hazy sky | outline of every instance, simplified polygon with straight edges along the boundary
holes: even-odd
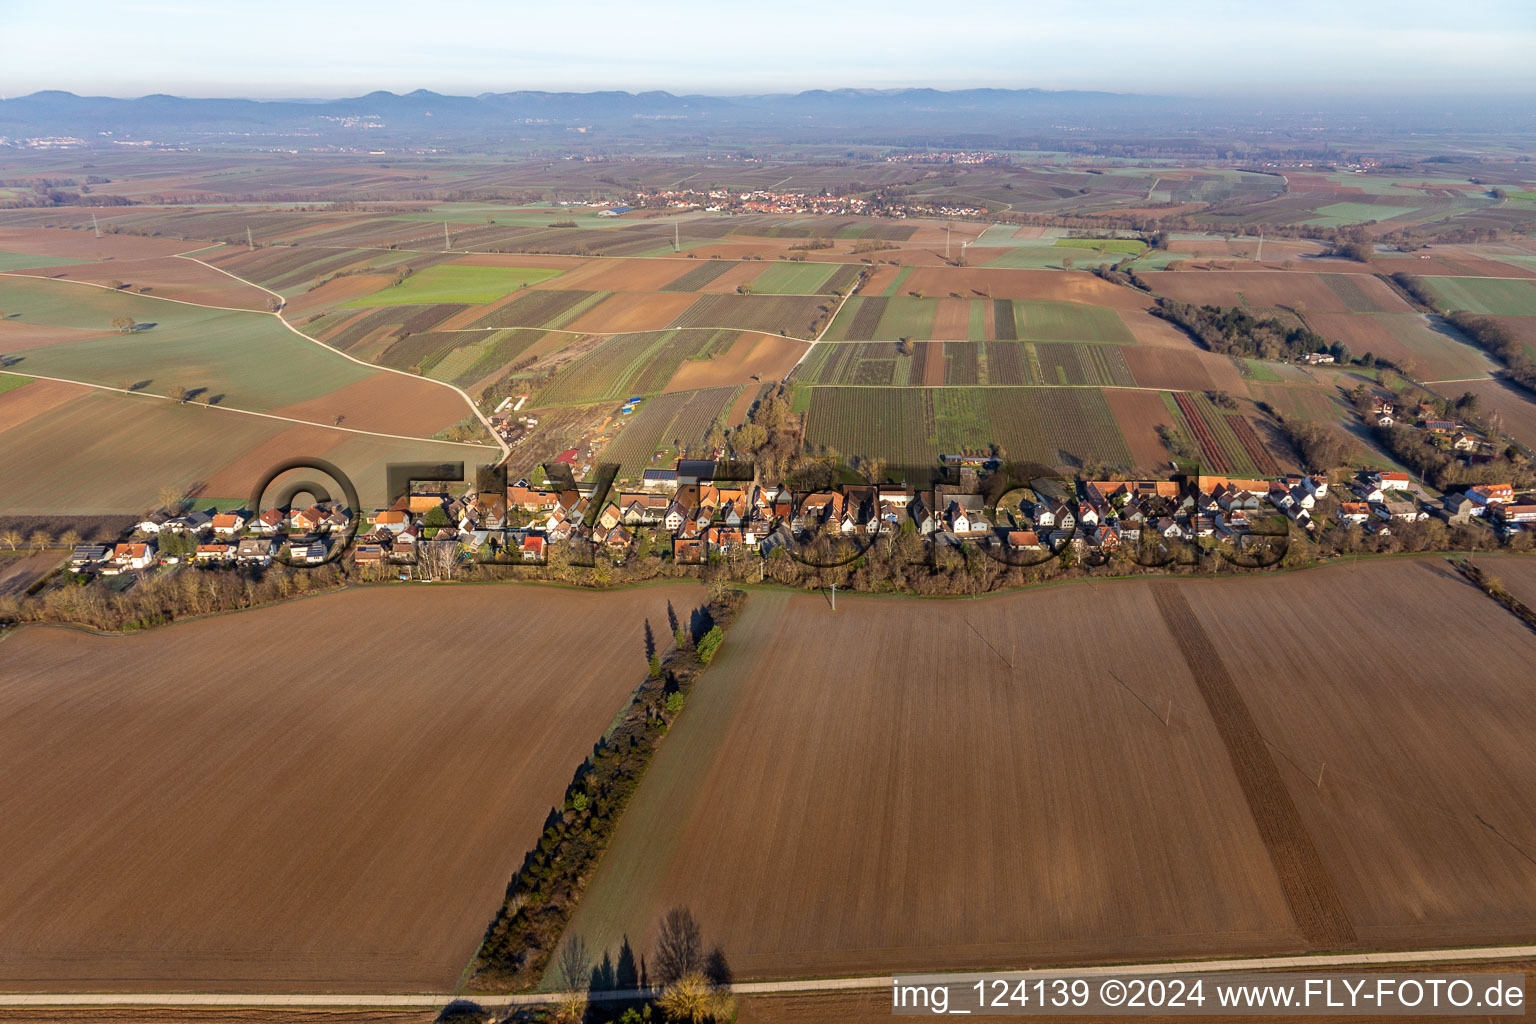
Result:
[[[970,86],[1078,88],[1198,95],[1262,94],[1280,89],[1310,93],[1536,92],[1536,0],[968,0],[961,2],[782,0],[759,4],[717,0],[656,3],[603,0],[368,0],[242,0],[73,0],[61,6],[28,0],[0,0],[1,92],[8,97],[46,88],[122,97],[159,91],[192,96],[330,97],[421,88],[461,94],[516,90],[660,89],[725,94],[837,87]]]

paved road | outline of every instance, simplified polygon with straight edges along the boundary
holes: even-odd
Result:
[[[534,993],[511,995],[477,995],[473,993],[359,994],[179,993],[0,993],[0,1007],[86,1006],[95,1007],[151,1006],[164,1007],[229,1006],[256,1007],[439,1007],[458,998],[493,1006],[512,1006],[548,1003],[560,999],[565,993]],[[1385,967],[1395,965],[1514,960],[1536,957],[1536,945],[1512,946],[1168,962],[1105,966],[1040,968],[1006,973],[1013,978],[1068,974],[1090,976],[1129,977],[1139,975],[1224,971],[1291,970],[1327,967]],[[788,993],[806,993],[890,989],[892,976],[874,976],[739,983],[730,986],[733,994],[743,996]],[[595,1002],[631,999],[647,994],[632,990],[589,994]]]

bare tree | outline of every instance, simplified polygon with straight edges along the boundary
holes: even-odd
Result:
[[[453,574],[457,563],[458,545],[456,540],[424,540],[417,543],[417,574],[419,578],[427,580],[438,580],[450,578]]]
[[[563,989],[570,991],[583,991],[589,985],[592,962],[583,937],[579,935],[573,935],[567,938],[560,951],[558,967],[558,975]]]
[[[24,539],[23,535],[18,531],[14,529],[7,529],[0,533],[0,543],[4,543],[11,551],[15,551],[23,543]]]
[[[116,316],[110,322],[111,326],[123,333],[127,333],[132,331],[136,327],[136,323],[132,317],[128,316]]]
[[[664,986],[673,984],[688,975],[700,972],[703,968],[705,955],[701,930],[692,913],[685,907],[679,906],[668,911],[662,920],[657,939],[656,951],[653,960],[656,980]]]
[[[44,551],[53,543],[53,537],[45,530],[39,529],[32,532],[28,539],[29,545],[39,553]]]
[[[74,529],[66,529],[59,537],[59,543],[64,547],[71,550],[80,544],[82,539],[80,533]]]

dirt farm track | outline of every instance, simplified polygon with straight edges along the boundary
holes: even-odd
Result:
[[[602,595],[521,587],[367,590],[328,595],[122,638],[94,637],[59,628],[27,628],[0,644],[0,876],[0,990],[441,991],[452,989],[528,847],[577,766],[645,673],[644,620],[665,637],[668,599],[683,613],[703,600],[700,587],[676,586]]]

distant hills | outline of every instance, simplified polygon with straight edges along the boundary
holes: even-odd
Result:
[[[420,89],[403,95],[382,91],[347,99],[267,101],[152,95],[128,99],[80,96],[64,91],[43,91],[0,102],[0,135],[12,138],[71,136],[98,142],[151,139],[157,142],[236,145],[281,140],[368,148],[370,138],[382,145],[496,145],[595,130],[603,136],[689,136],[712,141],[770,135],[781,141],[930,142],[973,135],[997,138],[1050,131],[1142,131],[1264,124],[1318,127],[1318,117],[1341,124],[1364,117],[1404,121],[1433,131],[1454,114],[1464,129],[1470,111],[1500,119],[1511,113],[1503,104],[1344,99],[1283,101],[1258,107],[1254,103],[1085,91],[908,88],[813,90],[799,93],[725,97],[648,92],[564,92],[520,91],[453,97]]]

